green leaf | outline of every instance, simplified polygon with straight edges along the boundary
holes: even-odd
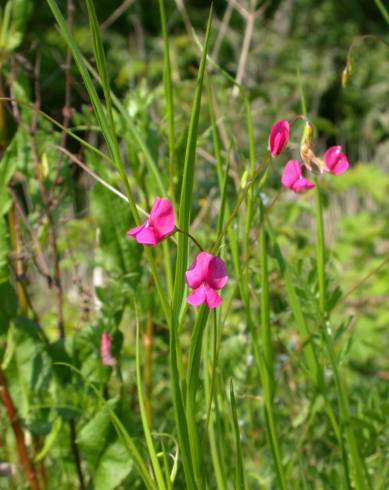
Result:
[[[132,463],[128,455],[128,451],[122,441],[118,438],[113,426],[109,409],[114,410],[118,403],[118,399],[111,399],[83,428],[78,437],[77,442],[88,465],[92,474],[95,485],[95,489],[108,490],[116,488],[132,469]]]
[[[96,470],[94,480],[95,486],[95,490],[110,490],[116,488],[132,470],[133,465],[131,460],[129,459],[127,450],[123,443],[119,440],[118,440],[108,446],[101,458],[100,463]]]
[[[55,442],[60,431],[62,427],[62,419],[61,417],[57,417],[54,421],[52,425],[51,430],[49,434],[45,439],[44,445],[35,458],[35,462],[38,462],[42,460],[46,455],[52,447]]]
[[[84,457],[92,471],[97,467],[108,442],[110,433],[112,438],[113,430],[109,411],[107,407],[105,407],[95,415],[82,429],[78,436],[77,441]],[[108,401],[110,407],[114,409],[117,404],[117,399]]]

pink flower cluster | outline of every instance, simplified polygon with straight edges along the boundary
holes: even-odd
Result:
[[[193,291],[187,298],[188,305],[197,306],[204,304],[213,309],[217,307],[221,304],[222,300],[216,291],[222,289],[226,284],[228,280],[225,264],[220,258],[206,252],[201,252],[196,257],[193,263],[186,273],[186,281],[188,285]],[[158,197],[155,200],[148,219],[143,224],[128,231],[128,235],[132,237],[139,243],[145,245],[154,246],[173,233],[176,229],[173,207],[169,200]]]
[[[303,166],[308,167],[308,165],[303,165],[297,160],[291,160],[286,163],[282,173],[281,182],[283,186],[297,193],[300,193],[313,188],[315,184],[303,176]],[[325,151],[322,161],[311,152],[313,159],[322,164],[322,171],[338,176],[344,173],[349,167],[349,163],[347,157],[342,151],[342,146],[332,146]],[[288,121],[284,120],[278,120],[272,127],[269,135],[268,144],[268,149],[273,157],[281,154],[288,144],[290,133],[290,127]]]
[[[193,306],[198,306],[204,304],[211,309],[217,308],[221,304],[222,300],[217,291],[221,290],[228,282],[228,277],[225,265],[222,259],[202,250],[196,257],[194,261],[185,274],[186,283],[192,290],[187,299],[187,303]],[[326,151],[322,160],[316,157],[311,149],[310,144],[304,144],[301,151],[303,165],[297,160],[291,160],[287,162],[283,170],[281,181],[283,186],[297,193],[305,191],[314,187],[314,183],[303,176],[303,166],[309,170],[317,167],[320,173],[327,172],[336,175],[340,175],[348,169],[349,165],[347,158],[340,146],[333,146]],[[175,218],[172,204],[168,199],[156,197],[149,216],[143,224],[128,231],[128,235],[133,238],[140,244],[150,246],[156,245],[176,231]],[[282,153],[288,144],[290,135],[290,126],[287,120],[279,120],[271,128],[268,141],[268,150],[273,158]],[[110,353],[110,339],[108,334],[104,333],[101,340],[101,354],[104,364],[112,365],[116,362]]]

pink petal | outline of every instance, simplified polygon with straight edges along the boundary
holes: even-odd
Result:
[[[145,224],[142,224],[142,225],[135,227],[129,230],[127,233],[128,236],[132,236],[133,237],[137,235],[145,226]]]
[[[206,301],[206,292],[204,286],[200,286],[199,288],[195,289],[192,293],[188,295],[187,299],[187,303],[193,306],[198,306],[202,304]]]
[[[343,153],[340,158],[338,160],[336,164],[333,169],[332,173],[333,173],[337,176],[342,174],[347,171],[349,167],[349,163],[347,158]]]
[[[302,175],[300,164],[300,162],[296,160],[289,160],[285,166],[282,173],[281,182],[284,187],[291,189],[296,182]]]
[[[342,151],[342,147],[338,145],[328,148],[326,151],[323,158],[328,172],[329,172],[335,175],[340,175],[346,171],[349,167],[349,163],[346,155]]]
[[[227,271],[223,260],[215,256],[210,260],[208,268],[208,272],[206,281],[209,286],[215,290],[223,288],[228,281]]]
[[[157,244],[160,241],[156,235],[154,229],[146,226],[145,226],[136,234],[135,238],[138,243],[145,245],[149,245],[153,246]]]
[[[214,289],[210,287],[206,287],[206,302],[207,306],[211,309],[217,308],[222,302],[221,298]]]
[[[291,188],[294,192],[299,193],[306,191],[315,187],[315,184],[303,177],[301,177],[293,184]]]
[[[197,256],[192,264],[185,274],[187,284],[190,288],[195,289],[199,287],[203,282],[207,281],[208,275],[208,271],[210,262],[213,258],[213,256],[206,252],[200,252]]]
[[[111,341],[109,333],[105,332],[104,331],[101,337],[101,343],[100,347],[102,363],[105,365],[112,366],[116,365],[116,359],[112,356],[111,351]]]
[[[289,139],[290,129],[288,121],[284,120],[279,120],[273,125],[270,131],[268,142],[268,149],[271,153],[273,157],[279,155],[284,149],[288,143]]]
[[[153,226],[160,239],[165,237],[173,232],[175,228],[175,220],[173,208],[171,202],[167,199],[157,197],[154,202],[150,215],[150,222]]]
[[[328,148],[324,154],[323,159],[329,171],[332,171],[333,168],[336,164],[338,159],[341,154],[341,150],[342,150],[341,146],[337,145],[329,148]]]

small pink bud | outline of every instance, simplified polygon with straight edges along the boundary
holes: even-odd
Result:
[[[103,365],[110,366],[115,366],[117,362],[115,358],[112,356],[111,351],[111,341],[109,333],[105,332],[104,331],[101,337],[101,346],[100,344],[101,357]]]
[[[128,235],[135,238],[135,239],[139,244],[154,246],[175,231],[175,221],[172,203],[167,199],[156,197],[149,216],[145,223],[128,231]]]
[[[228,278],[225,265],[223,260],[206,252],[202,252],[198,254],[190,268],[186,272],[186,281],[189,287],[193,289],[191,293],[187,298],[187,303],[193,306],[198,306],[202,304],[207,304],[208,308],[213,309],[217,307],[221,304],[222,300],[216,291],[223,288],[228,281]]]
[[[287,120],[280,120],[274,123],[270,131],[268,142],[268,149],[273,157],[274,157],[282,153],[282,152],[287,145],[289,140],[290,128],[289,124]]]
[[[333,146],[328,148],[325,153],[323,158],[326,168],[325,170],[330,173],[338,176],[346,172],[349,167],[349,163],[346,155],[342,151],[342,146]]]
[[[281,181],[283,186],[297,193],[300,193],[315,187],[314,183],[303,177],[300,162],[295,160],[288,161],[283,170]]]

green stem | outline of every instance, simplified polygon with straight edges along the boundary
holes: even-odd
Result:
[[[384,5],[381,0],[375,0],[375,2],[382,15],[389,26],[389,13],[385,6]]]
[[[266,227],[263,225],[260,236],[260,256],[261,278],[261,321],[262,343],[263,352],[262,361],[261,374],[264,391],[265,417],[267,435],[273,456],[279,488],[283,490],[287,490],[287,484],[282,459],[281,451],[276,428],[273,400],[275,389],[275,385],[273,365],[273,352],[271,336],[270,315],[269,281],[268,276],[268,263],[267,240]],[[264,207],[261,202],[261,214],[263,220],[264,211]]]
[[[346,389],[341,375],[338,368],[338,363],[330,332],[328,331],[327,318],[326,282],[325,277],[325,262],[326,258],[325,249],[325,240],[321,192],[317,177],[315,180],[316,187],[315,191],[316,213],[316,234],[317,274],[319,293],[319,302],[320,310],[323,320],[323,325],[321,331],[328,356],[334,376],[338,399],[340,416],[341,427],[349,447],[355,485],[358,490],[363,490],[367,488],[366,481],[364,475],[364,462],[360,454],[356,438],[351,424],[350,409]]]
[[[176,226],[176,231],[185,235],[198,247],[200,251],[201,251],[205,250],[203,248],[196,238],[191,234],[190,233],[183,230],[177,227]]]

